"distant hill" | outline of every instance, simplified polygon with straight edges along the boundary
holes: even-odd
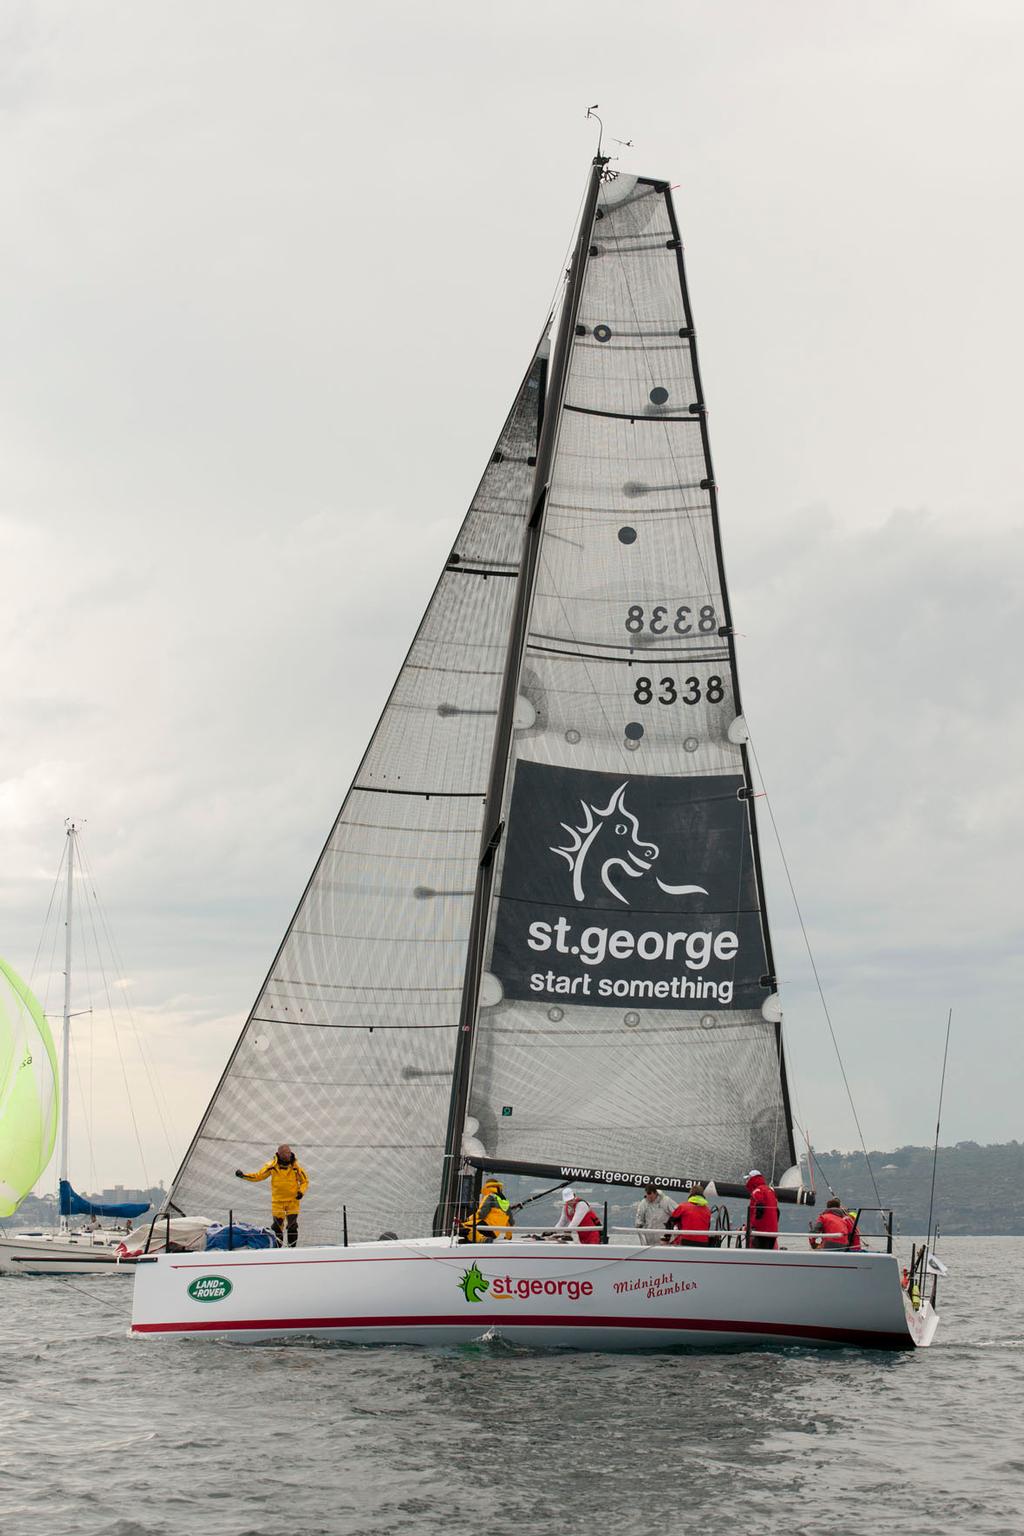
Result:
[[[1024,1143],[1016,1142],[986,1146],[971,1141],[938,1149],[934,1219],[946,1235],[1024,1235]],[[871,1151],[869,1155],[882,1199],[876,1200],[863,1154],[838,1151],[814,1154],[816,1201],[815,1207],[780,1204],[780,1229],[790,1233],[807,1232],[833,1190],[850,1208],[880,1206],[894,1211],[897,1234],[924,1235],[927,1225],[933,1148],[906,1145],[894,1151]],[[615,1190],[609,1202],[610,1220],[617,1224],[632,1225],[635,1199]],[[733,1227],[739,1227],[746,1211],[741,1201],[727,1200]],[[879,1217],[865,1212],[863,1231],[871,1235],[881,1230]],[[804,1182],[811,1183],[805,1163],[803,1168]]]
[[[968,1140],[939,1150],[936,1170],[935,1219],[946,1235],[1024,1235],[1024,1144],[1017,1141],[986,1146]],[[932,1147],[905,1146],[893,1151],[870,1151],[870,1157],[883,1207],[894,1208],[899,1232],[923,1235],[927,1225],[933,1154]],[[814,1154],[819,1209],[828,1196],[827,1181],[847,1206],[877,1205],[863,1154],[834,1151]],[[805,1210],[785,1206],[787,1231],[806,1228]]]
[[[935,1218],[946,1235],[1024,1235],[1024,1143],[1016,1141],[986,1146],[970,1141],[939,1149],[936,1178]],[[926,1230],[932,1166],[932,1148],[906,1145],[894,1151],[870,1151],[883,1207],[895,1209],[898,1232],[919,1235]],[[786,1204],[779,1207],[783,1231],[804,1232],[828,1199],[830,1185],[847,1206],[877,1205],[863,1154],[834,1151],[814,1154],[817,1203],[813,1210]],[[28,1197],[6,1226],[56,1226],[54,1196]],[[149,1199],[155,1212],[167,1197],[162,1185],[146,1190],[107,1190],[91,1198]],[[611,1221],[631,1226],[635,1197],[624,1198],[622,1191],[608,1190]],[[740,1202],[729,1202],[735,1227],[743,1217]],[[864,1231],[875,1230],[878,1219],[865,1216]],[[536,1181],[530,1181],[515,1198],[534,1191]],[[811,1182],[804,1167],[805,1182]]]

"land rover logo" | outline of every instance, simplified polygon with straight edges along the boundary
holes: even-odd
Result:
[[[212,1302],[224,1299],[233,1291],[232,1283],[226,1278],[215,1275],[206,1275],[193,1280],[187,1287],[187,1293],[192,1299],[202,1302]]]

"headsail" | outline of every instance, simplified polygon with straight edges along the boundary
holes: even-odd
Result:
[[[8,964],[0,959],[0,1217],[11,1216],[47,1166],[53,1153],[57,1129],[58,1091],[56,1055],[51,1033],[39,1002],[28,987]]]
[[[667,184],[620,175],[604,181],[577,250],[571,325],[553,362],[548,427],[555,435],[551,466],[535,494],[543,503],[501,817],[504,822],[482,963],[472,1062],[466,1064],[468,1109],[489,1162],[685,1171],[734,1180],[753,1164],[778,1181],[795,1162],[775,981],[762,895],[753,807],[703,397],[679,235]]]
[[[482,817],[544,391],[547,341],[533,359],[383,714],[262,989],[171,1190],[170,1201],[184,1211],[235,1212],[241,1218],[266,1216],[266,1190],[233,1181],[233,1170],[259,1167],[282,1139],[291,1143],[311,1175],[305,1230],[335,1236],[344,1202],[353,1238],[376,1237],[381,1230],[429,1231],[437,1194]]]

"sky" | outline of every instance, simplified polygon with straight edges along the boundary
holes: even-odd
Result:
[[[557,285],[595,141],[585,108],[599,102],[617,168],[668,178],[675,186],[701,351],[746,714],[868,1146],[883,1148],[932,1139],[946,1014],[954,1013],[942,1141],[1020,1138],[1023,807],[1017,784],[1024,720],[1016,673],[1024,608],[1019,457],[1024,8],[988,0],[614,4],[326,3],[10,4],[0,14],[0,814],[0,953],[25,974],[32,966],[69,815],[82,820],[89,865],[120,953],[111,984],[123,1053],[141,1033],[151,1068],[120,1061],[98,1014],[83,1019],[74,1113],[81,1184],[169,1181],[242,1025],[354,770],[511,401]],[[799,1118],[817,1147],[859,1143],[786,881],[761,804],[768,892]],[[78,1110],[93,1105],[89,1151]]]

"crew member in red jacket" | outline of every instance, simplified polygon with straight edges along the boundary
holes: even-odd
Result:
[[[599,1244],[602,1239],[602,1223],[587,1201],[577,1196],[571,1188],[563,1188],[562,1193],[563,1210],[554,1230],[558,1233],[563,1230],[575,1241],[584,1244]]]
[[[837,1197],[832,1197],[827,1202],[826,1206],[811,1229],[810,1245],[814,1248],[824,1248],[836,1250],[861,1250],[861,1242],[856,1216],[846,1211]]]
[[[677,1235],[664,1240],[674,1245],[684,1245],[707,1246],[711,1217],[711,1208],[704,1196],[704,1185],[699,1183],[693,1186],[686,1201],[679,1204],[668,1219],[669,1226],[677,1229]]]
[[[777,1197],[760,1170],[752,1169],[745,1177],[745,1184],[750,1195],[747,1224],[748,1247],[766,1249],[778,1248],[778,1204]]]

